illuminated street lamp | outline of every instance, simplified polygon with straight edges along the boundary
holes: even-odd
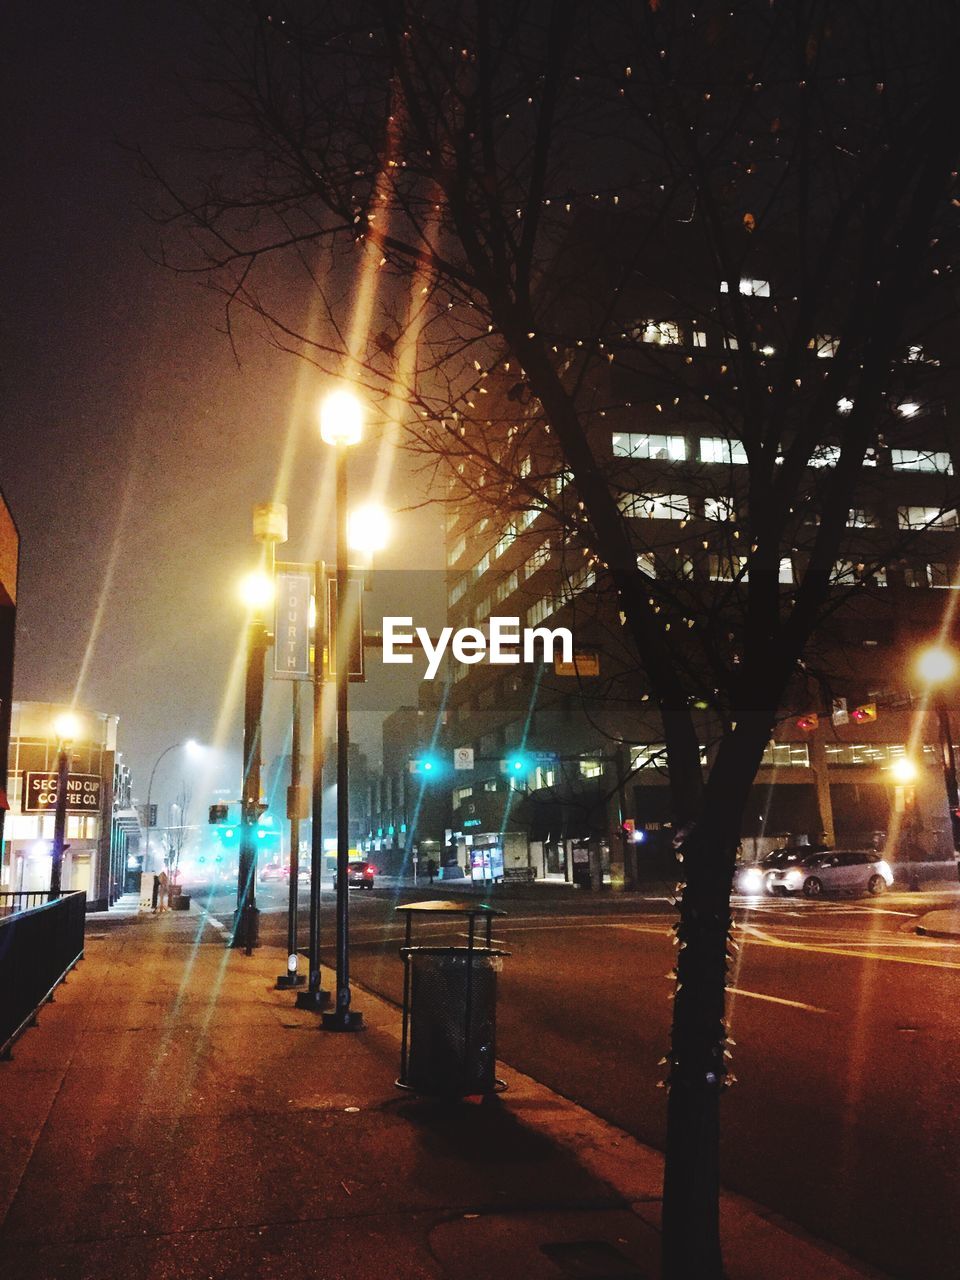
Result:
[[[275,546],[287,539],[287,510],[285,504],[268,502],[255,505],[253,512],[253,535],[263,545],[263,563],[260,569],[247,575],[240,584],[240,595],[248,610],[244,702],[242,784],[237,899],[229,945],[234,948],[243,948],[248,956],[259,944],[259,912],[256,902],[257,829],[262,810],[260,802],[261,768],[261,733],[266,653],[270,640],[265,618],[275,593]]]
[[[917,658],[915,668],[917,675],[930,693],[937,718],[941,763],[951,827],[952,844],[955,855],[960,854],[960,789],[958,785],[956,758],[948,709],[943,687],[956,678],[959,666],[957,656],[952,650],[940,645],[932,645],[921,651]]]
[[[322,1015],[322,1028],[333,1031],[352,1031],[362,1028],[362,1013],[350,1010],[348,873],[349,851],[349,734],[348,721],[349,657],[351,650],[351,630],[359,621],[351,616],[348,592],[348,495],[347,450],[361,440],[364,410],[356,396],[346,388],[339,388],[326,396],[320,407],[320,433],[323,441],[335,449],[337,629],[333,650],[336,659],[337,783],[336,938],[336,1008]]]
[[[81,728],[78,718],[72,713],[66,712],[57,717],[53,725],[58,741],[57,792],[56,797],[49,897],[53,900],[61,895],[62,883],[62,867],[65,848],[65,836],[70,760],[70,747],[79,735]]]
[[[371,555],[384,549],[389,541],[390,531],[390,522],[386,510],[377,504],[369,503],[350,511],[348,519],[348,545],[350,549]]]

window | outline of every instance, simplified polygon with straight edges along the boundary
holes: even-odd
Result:
[[[517,533],[515,526],[511,524],[507,528],[504,533],[495,545],[492,554],[492,559],[497,559],[507,551],[516,539]]]
[[[705,348],[707,345],[707,336],[705,331],[699,330],[693,330],[692,335],[692,346],[699,348]]]
[[[540,789],[554,786],[556,776],[554,768],[546,768],[539,765],[534,769],[533,789]]]
[[[790,557],[781,557],[779,564],[778,582],[782,585],[792,585],[794,581],[793,565]]]
[[[894,470],[931,472],[947,475],[953,475],[952,461],[949,452],[896,448],[891,448],[891,463]]]
[[[456,563],[465,553],[466,549],[466,536],[461,536],[451,545],[448,551],[448,563],[452,565]]]
[[[666,768],[666,743],[649,743],[631,747],[631,768],[635,770],[650,768]]]
[[[655,557],[652,552],[645,552],[637,555],[637,565],[639,569],[649,577],[654,578],[657,576],[657,569]]]
[[[520,478],[526,478],[531,474],[532,466],[532,458],[528,455],[520,461],[518,470]]]
[[[704,519],[721,522],[732,521],[736,519],[736,509],[734,499],[728,495],[712,498],[707,497],[704,501]]]
[[[550,541],[546,540],[527,558],[522,567],[523,577],[526,579],[530,577],[538,570],[546,566],[549,560],[550,552]]]
[[[908,587],[947,589],[954,588],[958,585],[955,581],[948,564],[944,562],[929,562],[906,567],[905,580]]]
[[[726,581],[731,582],[738,578],[746,582],[746,557],[740,556],[721,555],[711,554],[708,558],[708,571],[710,579],[714,581]]]
[[[516,590],[519,584],[518,571],[513,571],[498,583],[495,588],[493,594],[493,603],[497,605],[501,604],[504,600]]]
[[[808,343],[808,348],[814,350],[818,358],[831,358],[835,355],[839,346],[839,339],[829,335],[819,334]]]
[[[682,520],[690,517],[689,497],[683,494],[653,494],[623,495],[619,503],[625,516],[634,517],[671,520]]]
[[[738,440],[730,440],[720,437],[702,437],[700,441],[700,461],[708,463],[747,464],[746,450],[742,442]]]
[[[881,566],[867,568],[862,562],[847,560],[835,561],[831,585],[838,586],[850,586],[862,583],[878,587],[887,587],[886,569]]]
[[[538,601],[527,610],[526,623],[528,627],[535,627],[556,612],[562,603],[553,597],[544,597]]]
[[[666,743],[650,743],[633,745],[630,750],[631,769],[638,770],[651,768],[666,769],[667,760],[666,753]],[[706,765],[706,748],[701,744],[699,748],[700,761],[701,765]]]
[[[774,767],[809,767],[809,746],[805,743],[778,743],[771,741],[764,752],[761,761],[761,766]]]
[[[865,508],[853,508],[848,511],[847,526],[853,528],[874,528],[878,527],[878,522],[875,511]]]
[[[456,806],[473,796],[473,786],[465,786],[454,790],[454,805]]]
[[[679,325],[672,321],[647,320],[636,324],[627,331],[632,339],[655,345],[678,345],[681,341]]]
[[[897,507],[898,526],[903,529],[957,530],[957,510],[944,510],[937,507],[915,506]]]
[[[832,467],[836,465],[840,456],[840,446],[831,444],[823,444],[814,449],[808,461],[809,466],[815,468]]]
[[[483,790],[486,792],[496,792],[498,784],[497,779],[493,778],[489,778],[483,781]]]
[[[615,433],[612,437],[613,455],[652,460],[681,461],[687,459],[686,442],[684,436],[668,435],[656,435],[633,433]]]
[[[463,596],[467,590],[470,582],[469,574],[458,578],[448,591],[448,603],[450,607],[454,606]]]
[[[740,295],[770,297],[769,281],[750,278],[740,278],[738,289]],[[725,280],[720,282],[720,290],[721,294],[729,293],[729,284]]]
[[[579,766],[581,776],[585,778],[594,778],[601,777],[603,772],[603,767],[602,762],[598,759],[581,759]]]

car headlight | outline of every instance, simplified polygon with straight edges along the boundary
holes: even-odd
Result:
[[[762,889],[763,881],[763,876],[761,871],[757,868],[749,868],[742,871],[740,878],[740,886],[743,891],[749,893],[758,892]]]
[[[891,868],[886,860],[880,860],[876,865],[877,872],[884,877],[888,884],[892,884],[894,878]]]
[[[792,869],[785,874],[784,879],[785,883],[792,886],[799,886],[803,880],[803,873],[796,869]]]

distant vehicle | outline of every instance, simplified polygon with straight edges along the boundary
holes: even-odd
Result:
[[[733,885],[733,891],[740,894],[758,896],[769,891],[766,880],[768,872],[785,868],[796,863],[812,852],[820,852],[819,846],[816,850],[806,846],[789,846],[774,850],[764,856],[759,862],[743,864],[736,868]]]
[[[372,890],[374,886],[374,880],[378,869],[371,863],[365,860],[356,860],[349,863],[347,873],[347,887],[358,887]],[[336,887],[336,876],[333,883]]]
[[[817,898],[830,891],[877,895],[893,885],[894,878],[888,863],[875,850],[831,850],[810,853],[789,864],[766,872],[765,885],[767,891],[776,894],[792,894],[801,893],[808,898]]]
[[[278,863],[269,863],[260,870],[259,877],[263,882],[274,881],[281,881],[289,879],[289,868]]]

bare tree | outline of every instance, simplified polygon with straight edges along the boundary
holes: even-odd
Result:
[[[943,354],[954,316],[958,132],[953,96],[960,16],[952,3],[843,5],[736,0],[682,7],[668,0],[597,5],[547,0],[408,5],[398,0],[319,4],[211,4],[218,54],[202,101],[219,172],[194,191],[162,179],[165,260],[224,292],[228,330],[242,312],[258,317],[277,346],[360,383],[445,481],[500,512],[544,511],[572,536],[616,601],[635,660],[634,690],[660,718],[683,868],[669,1087],[663,1274],[708,1277],[722,1274],[717,1212],[719,1101],[727,1076],[724,1010],[732,872],[745,804],[771,731],[837,605],[837,584],[869,583],[902,549],[903,530],[848,528],[889,462],[889,441],[910,448],[908,403],[937,403],[952,376]],[[640,458],[599,450],[600,429],[670,436],[693,422],[718,443],[709,460],[677,458],[699,496],[679,535],[660,547],[637,531],[628,506],[644,485]],[[700,765],[703,707],[719,740],[708,771]],[[313,320],[304,325],[304,282],[311,293]],[[956,499],[947,476],[939,506]],[[702,557],[716,557],[705,589]]]
[[[180,861],[188,830],[187,820],[192,797],[192,788],[186,780],[182,778],[177,794],[177,798],[171,805],[171,821],[167,829],[165,861],[171,885],[179,879]],[[177,823],[172,822],[174,809],[176,811]]]

